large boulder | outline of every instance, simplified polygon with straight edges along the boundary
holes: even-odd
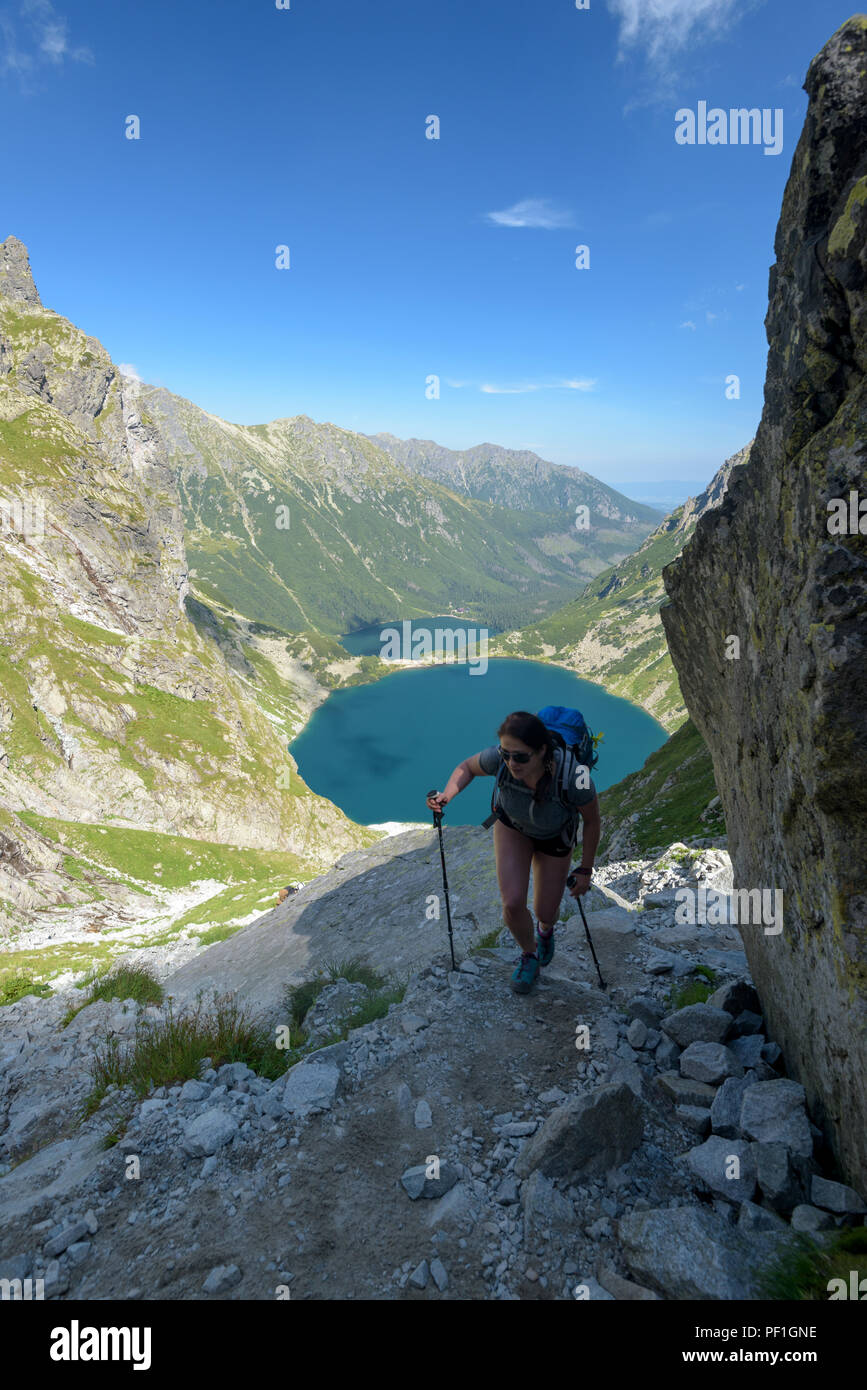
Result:
[[[681,557],[663,571],[670,603],[660,611],[687,708],[709,747],[726,821],[736,890],[776,890],[783,895],[781,921],[742,924],[745,950],[771,1036],[781,1045],[788,1072],[803,1083],[814,1119],[827,1131],[849,1181],[862,1189],[867,1181],[867,850],[867,786],[862,759],[867,743],[867,633],[864,622],[867,587],[867,536],[856,527],[835,531],[836,502],[864,495],[867,370],[867,20],[856,15],[841,26],[810,65],[804,84],[810,101],[784,195],[769,283],[768,356],[764,411],[747,464],[734,469],[724,500],[701,518]]]
[[[729,1013],[703,1002],[685,1007],[663,1017],[660,1027],[679,1047],[688,1048],[693,1042],[705,1042],[722,1043],[728,1035],[732,1026],[732,1019]]]
[[[812,1156],[813,1140],[809,1122],[804,1106],[804,1088],[787,1078],[760,1082],[745,1090],[741,1104],[740,1129],[744,1135],[761,1143],[782,1143],[794,1154],[807,1158]]]
[[[518,1155],[513,1169],[519,1178],[525,1178],[537,1168],[548,1178],[563,1177],[573,1179],[603,1173],[626,1162],[641,1143],[644,1125],[644,1106],[626,1082],[602,1085],[588,1095],[573,1098],[552,1113]]]
[[[776,1231],[751,1230],[747,1233],[739,1230],[714,1211],[690,1206],[671,1209],[657,1209],[630,1213],[618,1221],[618,1233],[623,1253],[632,1274],[643,1284],[671,1299],[740,1301],[757,1297],[757,1274],[778,1252],[789,1236],[785,1226]]]
[[[304,1061],[297,1064],[287,1073],[285,1083],[273,1089],[285,1110],[304,1115],[312,1108],[330,1109],[337,1092],[340,1081],[340,1069],[327,1063],[319,1064],[310,1061]]]
[[[705,1143],[690,1150],[688,1157],[689,1165],[701,1188],[716,1196],[732,1202],[750,1201],[754,1196],[756,1185],[756,1162],[749,1144],[741,1140],[711,1136]]]

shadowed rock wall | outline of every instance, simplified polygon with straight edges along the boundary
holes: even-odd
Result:
[[[735,469],[724,502],[701,519],[681,558],[663,572],[670,603],[661,613],[687,707],[710,749],[727,823],[736,887],[782,889],[784,930],[770,935],[760,924],[744,927],[745,948],[772,1034],[783,1045],[788,1072],[803,1082],[816,1120],[827,1128],[848,1181],[867,1189],[867,675],[865,613],[867,534],[830,532],[828,503],[865,487],[867,440],[867,298],[867,16],[854,16],[837,32],[810,65],[805,84],[810,103],[787,183],[775,243],[766,326],[769,345],[764,410],[748,465]],[[739,659],[726,659],[727,636],[740,639]]]

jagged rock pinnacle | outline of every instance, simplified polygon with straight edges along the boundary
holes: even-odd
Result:
[[[0,296],[13,301],[38,307],[42,305],[33,278],[26,246],[14,236],[9,236],[0,246]]]

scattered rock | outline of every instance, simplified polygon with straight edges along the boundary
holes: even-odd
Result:
[[[558,1104],[566,1098],[566,1093],[562,1091],[559,1087],[554,1087],[540,1094],[538,1098],[541,1104]]]
[[[714,1135],[688,1153],[688,1161],[690,1168],[705,1188],[716,1195],[732,1202],[748,1201],[753,1197],[756,1187],[756,1164],[750,1145],[743,1140],[727,1139]]]
[[[453,1164],[442,1162],[439,1166],[439,1176],[435,1178],[426,1176],[428,1165],[422,1164],[411,1167],[403,1173],[400,1180],[405,1190],[413,1201],[421,1197],[428,1199],[440,1197],[450,1190],[459,1180],[461,1176],[460,1170]]]
[[[743,1076],[743,1067],[736,1055],[727,1047],[720,1043],[699,1042],[689,1044],[679,1058],[679,1065],[682,1076],[687,1077],[716,1086],[727,1078]]]
[[[89,1233],[88,1223],[84,1220],[79,1220],[54,1235],[45,1242],[43,1249],[44,1255],[50,1259],[63,1253],[69,1245],[80,1240],[84,1236]]]
[[[678,1105],[711,1107],[716,1095],[716,1089],[706,1083],[680,1076],[677,1072],[666,1072],[658,1075],[656,1080],[661,1089]]]
[[[756,1082],[756,1076],[751,1073],[741,1077],[729,1077],[723,1081],[712,1103],[710,1115],[712,1129],[715,1134],[730,1138],[741,1137],[740,1119],[743,1097],[747,1088]]]
[[[279,1098],[285,1109],[293,1113],[304,1112],[314,1107],[325,1109],[330,1109],[337,1093],[340,1081],[340,1071],[336,1066],[308,1061],[296,1064],[289,1072],[285,1084],[279,1093]]]
[[[758,1268],[777,1253],[788,1232],[740,1231],[721,1216],[704,1208],[688,1206],[629,1213],[618,1221],[618,1232],[626,1262],[636,1279],[670,1299],[735,1301],[757,1297],[755,1282]]]
[[[191,1079],[185,1082],[182,1087],[179,1098],[181,1102],[195,1102],[207,1099],[211,1092],[212,1088],[210,1084],[200,1081]]]
[[[600,1284],[616,1299],[620,1301],[659,1301],[660,1295],[639,1284],[626,1279],[620,1275],[610,1266],[602,1263],[597,1271]]]
[[[242,1272],[236,1264],[229,1265],[219,1265],[212,1268],[203,1285],[203,1291],[208,1294],[217,1295],[221,1294],[236,1286],[242,1280]]]
[[[255,1079],[255,1073],[243,1062],[226,1063],[217,1070],[217,1083],[230,1088],[236,1087],[244,1082]]]
[[[655,975],[671,973],[678,977],[687,974],[693,973],[696,967],[680,955],[657,948],[652,948],[648,951],[645,961],[645,968],[648,973]]]
[[[762,1059],[762,1050],[765,1039],[759,1034],[742,1037],[737,1037],[731,1040],[728,1045],[733,1054],[738,1058],[744,1068],[755,1068]]]
[[[781,1142],[795,1153],[808,1157],[812,1155],[813,1139],[805,1108],[805,1092],[803,1086],[789,1079],[758,1082],[746,1090],[742,1102],[740,1126],[745,1135],[762,1143]]]
[[[622,1083],[615,1085],[603,1085],[590,1094],[570,1100],[551,1114],[518,1156],[515,1165],[516,1176],[524,1178],[537,1168],[549,1177],[566,1176],[574,1181],[577,1177],[604,1172],[625,1162],[641,1143],[644,1125],[644,1107],[627,1084]]]
[[[515,1205],[519,1202],[518,1184],[516,1178],[511,1175],[507,1175],[500,1184],[494,1198],[495,1202],[503,1206]]]
[[[236,1121],[222,1109],[215,1107],[204,1112],[193,1120],[187,1127],[181,1142],[182,1148],[192,1157],[211,1155],[234,1139],[239,1127]]]
[[[404,1033],[408,1035],[413,1035],[425,1027],[429,1026],[428,1020],[416,1014],[409,1013],[401,1016],[401,1027]]]
[[[835,1213],[861,1215],[867,1212],[867,1204],[854,1189],[846,1185],[817,1176],[813,1176],[810,1193],[813,1206]]]
[[[835,1224],[833,1218],[829,1213],[811,1205],[802,1204],[795,1207],[791,1216],[791,1226],[793,1230],[805,1233],[827,1230]]]
[[[679,1105],[676,1109],[676,1116],[686,1127],[703,1137],[708,1134],[711,1128],[711,1113],[705,1108],[688,1105]]]
[[[741,1205],[738,1215],[737,1223],[739,1228],[747,1230],[786,1230],[786,1224],[782,1217],[776,1212],[760,1206],[751,1201],[744,1201]]]
[[[576,1218],[572,1205],[556,1188],[551,1180],[538,1169],[533,1171],[523,1185],[522,1200],[524,1219],[525,1241],[534,1241],[540,1237],[550,1236],[554,1230],[558,1234],[575,1224]]]
[[[806,1190],[802,1168],[804,1160],[797,1159],[782,1142],[756,1143],[752,1145],[756,1166],[757,1180],[764,1199],[775,1211],[790,1212],[798,1205],[806,1200]]]
[[[639,1049],[643,1047],[648,1035],[648,1027],[640,1018],[634,1018],[629,1025],[627,1031],[627,1041],[632,1048]]]
[[[667,1071],[673,1068],[678,1060],[681,1052],[680,1047],[669,1037],[662,1035],[661,1039],[655,1049],[655,1063],[662,1071]]]
[[[687,1006],[663,1018],[660,1025],[661,1029],[681,1047],[685,1048],[694,1042],[704,1042],[723,1043],[728,1035],[732,1025],[732,1017],[725,1010],[716,1008],[705,1002]]]
[[[538,1125],[536,1121],[513,1121],[501,1127],[500,1133],[505,1137],[526,1137],[536,1132]]]
[[[421,1290],[426,1289],[430,1276],[430,1270],[427,1260],[423,1259],[417,1266],[415,1270],[410,1274],[408,1281],[410,1285]]]

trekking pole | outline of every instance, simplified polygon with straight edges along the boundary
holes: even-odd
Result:
[[[452,967],[453,971],[457,969],[454,956],[452,926],[448,885],[447,881],[442,828],[443,812],[434,810],[433,815],[434,826],[438,830],[445,900],[447,913],[449,939]],[[426,794],[430,797],[437,794],[436,788]]]
[[[589,946],[597,971],[602,989],[605,990],[606,988],[598,962],[581,900],[579,896],[577,900]],[[573,886],[576,880],[577,874],[573,872],[567,877],[567,884],[569,887]]]

